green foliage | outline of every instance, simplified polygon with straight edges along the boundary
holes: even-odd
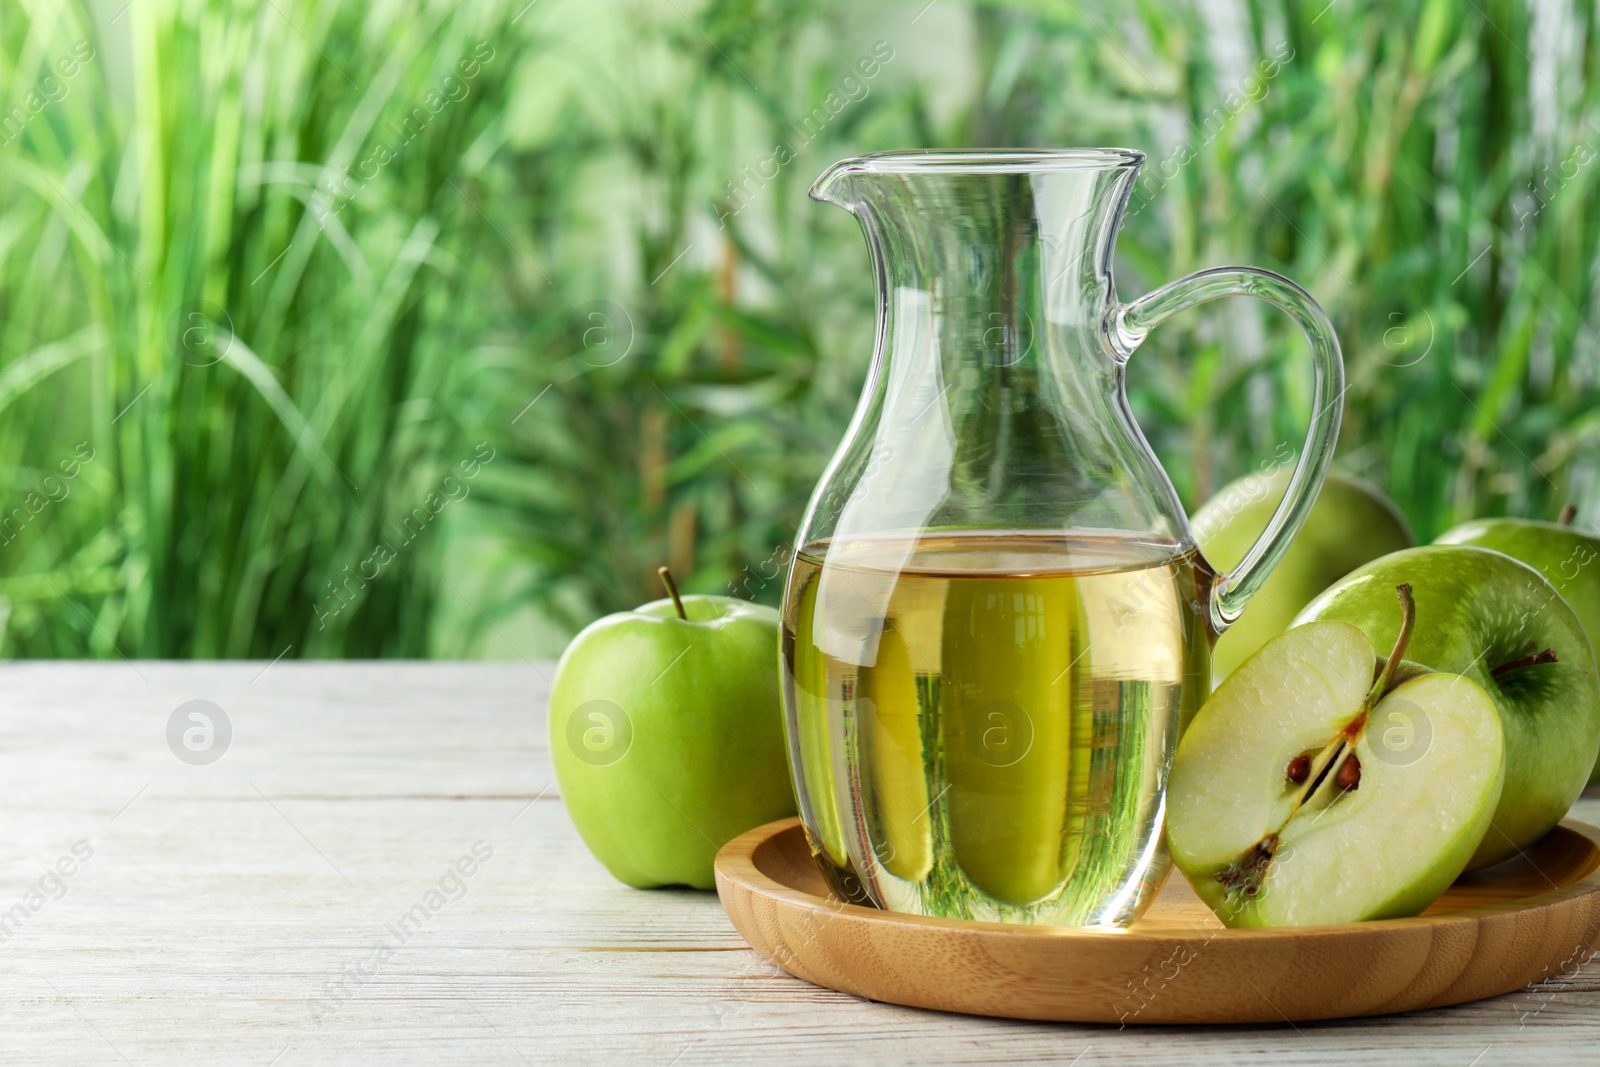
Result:
[[[627,105],[575,166],[620,175],[650,194],[607,203],[636,235],[632,273],[584,280],[634,315],[635,348],[618,367],[575,374],[570,356],[530,367],[521,398],[560,378],[537,422],[517,435],[529,483],[507,509],[522,523],[515,544],[536,561],[535,599],[564,605],[571,624],[651,594],[655,563],[669,558],[695,588],[777,598],[770,547],[785,543],[844,424],[869,357],[871,282],[853,223],[803,201],[805,184],[834,158],[894,146],[1126,144],[1150,154],[1119,249],[1120,288],[1128,297],[1190,270],[1234,261],[1276,268],[1307,285],[1331,312],[1344,342],[1349,380],[1339,466],[1388,487],[1424,538],[1474,513],[1550,515],[1570,498],[1600,521],[1594,454],[1596,184],[1593,67],[1600,50],[1592,9],[1573,3],[1540,29],[1516,3],[1461,7],[1441,0],[1304,5],[1255,0],[1226,24],[1227,5],[1124,5],[998,0],[968,8],[907,6],[827,7],[798,24],[790,8],[712,3],[689,25],[670,12],[617,31],[638,49],[658,48],[653,82],[631,69],[595,72]],[[1187,505],[1302,438],[1311,394],[1305,349],[1286,322],[1243,301],[1159,330],[1129,368],[1134,407]],[[739,177],[799,132],[796,125],[879,39],[895,53],[865,93],[747,198]],[[548,225],[574,247],[599,228],[565,204],[547,203]],[[655,287],[648,284],[684,246],[691,252]],[[571,329],[557,349],[582,352]]]
[[[1423,538],[1471,514],[1551,514],[1570,498],[1596,524],[1597,184],[1594,68],[1600,48],[1592,5],[1437,0],[1128,4],[1001,0],[977,4],[604,4],[139,0],[114,24],[86,2],[0,0],[0,93],[23,104],[49,68],[66,88],[0,150],[0,522],[23,508],[19,534],[0,533],[0,592],[11,609],[3,649],[27,655],[424,655],[442,623],[483,628],[530,608],[562,630],[656,594],[655,566],[670,562],[685,588],[777,599],[787,547],[811,489],[843,431],[871,356],[873,296],[862,239],[848,215],[806,201],[807,184],[835,158],[899,146],[1121,144],[1150,154],[1119,249],[1119,287],[1129,297],[1187,271],[1235,261],[1278,269],[1306,285],[1335,317],[1350,373],[1339,465],[1389,488]],[[1233,301],[1159,330],[1129,368],[1134,408],[1187,505],[1301,438],[1310,400],[1304,347],[1282,320]],[[458,99],[399,146],[408,114],[483,41],[495,51]],[[459,506],[441,486],[482,441],[493,451]],[[474,555],[453,554],[441,532],[469,514],[492,533]],[[400,525],[433,494],[447,505],[409,542]],[[52,66],[82,39],[96,52],[70,80]],[[339,177],[368,164],[381,141],[393,156],[355,186]],[[30,513],[49,471],[70,494]],[[462,608],[451,575],[487,592]],[[64,479],[80,441],[95,457]]]
[[[479,278],[511,258],[476,207],[481,160],[492,153],[509,81],[524,48],[495,5],[411,4],[404,14],[363,4],[140,0],[111,25],[54,0],[0,21],[0,80],[18,100],[34,85],[66,86],[6,146],[1,172],[0,347],[12,416],[0,424],[0,465],[14,472],[0,589],[11,608],[6,647],[21,655],[238,656],[422,654],[436,588],[437,538],[416,535],[432,518],[443,478],[474,455],[472,359],[466,354]],[[76,478],[43,480],[82,441],[93,456]],[[83,61],[70,79],[55,64],[72,55]]]

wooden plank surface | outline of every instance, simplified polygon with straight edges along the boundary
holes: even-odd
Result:
[[[0,1062],[29,1064],[594,1063],[1105,1063],[1549,1065],[1600,1061],[1600,960],[1515,994],[1469,1006],[1383,1019],[1267,1028],[1163,1029],[1045,1025],[952,1016],[856,1000],[788,978],[744,948],[711,893],[630,891],[590,859],[563,811],[549,767],[542,703],[551,665],[174,663],[8,664],[0,679]],[[181,762],[167,744],[168,719],[181,703],[201,698],[224,709],[233,732],[226,755],[208,766]],[[1573,815],[1600,824],[1600,794],[1590,791]]]

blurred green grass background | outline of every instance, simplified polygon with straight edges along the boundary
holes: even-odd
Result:
[[[867,3],[338,0],[0,0],[0,654],[7,657],[550,656],[590,618],[658,596],[654,569],[669,562],[685,589],[777,600],[794,525],[851,412],[871,351],[873,298],[863,242],[851,217],[805,199],[810,180],[838,157],[899,147],[1124,145],[1149,153],[1116,263],[1125,299],[1200,266],[1253,262],[1299,279],[1330,311],[1345,346],[1349,383],[1338,467],[1387,488],[1423,539],[1472,514],[1551,516],[1568,500],[1600,524],[1597,301],[1600,28],[1592,4],[1498,0],[1093,2]],[[1302,437],[1310,388],[1302,350],[1285,323],[1235,300],[1162,329],[1129,368],[1140,421],[1188,506]]]

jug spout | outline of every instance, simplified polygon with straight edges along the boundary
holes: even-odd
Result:
[[[856,200],[853,177],[861,172],[861,159],[846,159],[829,166],[815,181],[808,192],[809,197],[818,202],[832,204],[854,212]]]

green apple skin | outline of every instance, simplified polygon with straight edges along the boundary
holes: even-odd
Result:
[[[1326,746],[1357,716],[1372,684],[1375,648],[1360,629],[1344,622],[1311,622],[1273,638],[1216,689],[1179,743],[1169,781],[1167,834],[1172,858],[1202,900],[1230,927],[1309,925],[1399,917],[1421,913],[1460,874],[1484,836],[1503,786],[1505,751],[1499,712],[1481,688],[1458,676],[1415,672],[1380,699],[1353,749],[1363,768],[1359,787],[1346,794],[1325,787],[1288,819],[1298,789],[1284,774],[1291,758]],[[1217,876],[1270,832],[1281,828],[1280,845],[1255,896],[1225,889]],[[1427,742],[1407,751],[1420,734],[1410,730],[1403,748],[1386,736],[1401,724],[1415,724],[1419,711],[1427,717]]]
[[[1403,516],[1389,499],[1367,483],[1339,475],[1328,476],[1308,517],[1292,545],[1236,622],[1218,638],[1212,657],[1212,680],[1217,684],[1272,637],[1285,630],[1294,616],[1316,595],[1354,569],[1382,555],[1416,544]],[[1204,557],[1219,572],[1235,567],[1261,535],[1283,495],[1292,471],[1286,468],[1272,473],[1255,473],[1235,481],[1211,498],[1195,515],[1192,526]]]
[[[1411,583],[1416,606],[1415,628],[1404,657],[1433,670],[1466,677],[1490,695],[1500,713],[1505,736],[1506,764],[1504,787],[1490,827],[1469,864],[1469,871],[1500,862],[1541,837],[1564,816],[1585,785],[1600,749],[1600,692],[1595,658],[1577,615],[1555,589],[1535,570],[1503,553],[1466,545],[1432,545],[1391,553],[1346,577],[1307,606],[1297,621],[1334,620],[1356,624],[1379,650],[1392,647],[1400,624],[1393,605],[1396,585]],[[1546,647],[1556,651],[1558,662],[1525,667],[1494,678],[1492,668]]]
[[[776,610],[731,597],[683,596],[686,620],[678,618],[671,600],[665,599],[600,619],[578,634],[563,654],[551,689],[549,731],[552,760],[566,808],[587,846],[617,879],[638,889],[675,885],[714,889],[714,855],[725,842],[749,829],[796,813],[784,747],[777,662],[780,625]]]
[[[1600,537],[1553,522],[1519,519],[1487,519],[1466,523],[1449,531],[1435,541],[1440,544],[1467,544],[1503,552],[1541,572],[1571,606],[1581,622],[1596,656],[1600,659],[1600,578],[1600,566],[1589,565],[1600,561]],[[1589,775],[1590,784],[1600,780],[1600,760]]]

